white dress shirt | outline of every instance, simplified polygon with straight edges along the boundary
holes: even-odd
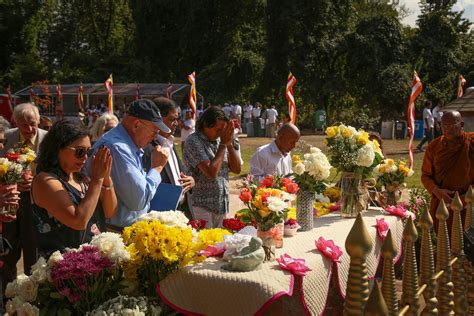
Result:
[[[252,117],[252,113],[253,107],[252,105],[248,105],[244,107],[244,118],[246,118],[250,119]]]
[[[435,127],[434,126],[434,118],[432,114],[430,109],[428,108],[424,108],[423,113],[423,117],[424,123],[428,123],[428,126],[431,128]],[[427,126],[423,127],[426,128],[427,128]]]
[[[254,107],[252,111],[252,115],[255,119],[256,118],[260,117],[261,113],[261,108],[257,107]]]
[[[278,113],[275,108],[272,108],[268,109],[266,113],[267,113],[267,124],[271,124],[275,123],[278,115]]]
[[[292,162],[291,155],[289,154],[284,155],[279,149],[274,139],[270,144],[264,145],[258,148],[256,152],[252,157],[250,161],[250,174],[255,176],[280,175],[286,175],[292,172]]]

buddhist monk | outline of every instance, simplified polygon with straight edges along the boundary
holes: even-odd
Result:
[[[443,199],[448,207],[457,190],[461,196],[461,198],[464,202],[464,196],[470,185],[474,183],[474,154],[473,133],[468,133],[463,130],[464,124],[461,114],[457,111],[451,111],[444,114],[441,121],[442,136],[437,138],[428,145],[423,162],[421,179],[424,186],[429,192],[432,197],[430,212],[433,218],[435,231],[437,232],[438,222],[435,213],[440,200]],[[449,232],[451,232],[452,216],[448,218],[448,226]],[[463,222],[465,215],[464,210],[461,214]]]

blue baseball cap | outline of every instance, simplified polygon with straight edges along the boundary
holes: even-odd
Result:
[[[166,133],[170,133],[172,131],[166,125],[163,121],[160,111],[158,107],[152,100],[146,99],[139,99],[141,100],[136,100],[131,103],[127,111],[127,114],[140,119],[150,121],[156,125],[162,132]]]

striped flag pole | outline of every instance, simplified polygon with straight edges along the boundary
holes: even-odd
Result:
[[[189,75],[188,76],[188,81],[190,82],[191,86],[189,98],[189,104],[194,113],[194,119],[195,121],[197,116],[196,107],[196,93],[195,76],[195,72],[193,72]]]
[[[106,88],[108,92],[108,112],[111,114],[113,114],[113,81],[112,74],[110,74],[108,79],[104,82]]]
[[[410,98],[408,105],[408,121],[410,129],[409,155],[410,161],[410,169],[413,169],[413,142],[414,138],[415,116],[415,108],[414,104],[415,100],[421,92],[423,88],[422,82],[418,76],[415,70],[412,83],[412,88]]]
[[[83,85],[81,81],[79,88],[77,97],[77,101],[78,107],[80,111],[84,111],[84,107],[83,92]]]
[[[458,86],[457,96],[458,98],[463,96],[463,87],[466,83],[467,82],[465,78],[461,75],[459,75]]]
[[[166,92],[166,97],[169,99],[171,99],[172,94],[173,90],[173,87],[171,83],[168,83],[168,86]]]
[[[286,86],[286,98],[289,104],[289,114],[291,119],[291,123],[296,124],[296,106],[294,98],[293,90],[292,90],[297,81],[296,79],[290,71],[288,78]]]
[[[13,98],[11,92],[11,85],[9,84],[7,88],[8,101],[10,110],[13,110]]]
[[[140,90],[140,85],[141,84],[137,83],[136,92],[135,100],[139,100],[141,99]]]
[[[62,100],[63,96],[62,94],[61,85],[58,83],[56,86],[56,95],[58,100]]]

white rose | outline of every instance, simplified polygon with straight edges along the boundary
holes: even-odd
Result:
[[[300,162],[301,163],[297,163],[294,168],[294,172],[299,175],[302,175],[305,171],[305,166],[304,164]]]
[[[115,263],[120,263],[124,261],[128,261],[130,258],[129,252],[125,248],[125,246],[121,237],[119,234],[110,232],[105,232],[100,234],[93,237],[90,244],[96,246],[100,250],[102,254],[106,256],[110,259]]]
[[[369,167],[373,164],[375,157],[375,153],[372,145],[368,144],[361,147],[358,151],[358,155],[356,164],[359,166],[365,167]]]
[[[32,273],[31,274],[31,279],[36,282],[40,283],[45,281],[48,279],[49,275],[49,271],[46,260],[42,257],[41,256],[38,260],[31,268]]]
[[[20,295],[24,298],[25,301],[31,302],[35,300],[37,295],[38,284],[32,280],[28,278],[29,279],[24,281],[19,284],[19,291]]]

